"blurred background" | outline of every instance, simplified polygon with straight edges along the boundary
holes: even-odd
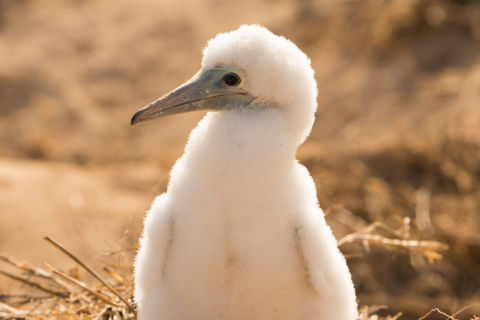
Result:
[[[418,254],[365,243],[346,243],[340,247],[347,256],[361,305],[388,305],[388,313],[404,312],[401,319],[416,319],[435,306],[452,313],[464,306],[480,302],[480,2],[476,0],[251,0],[233,1],[211,0],[158,1],[54,0],[46,1],[0,0],[0,252],[38,264],[44,260],[66,270],[72,263],[43,241],[44,235],[55,238],[96,268],[104,262],[106,252],[124,250],[128,269],[144,215],[155,195],[165,190],[170,168],[181,154],[189,133],[203,113],[190,113],[146,123],[130,129],[129,120],[135,111],[190,78],[200,67],[202,48],[216,33],[236,29],[240,24],[259,23],[295,42],[311,58],[319,88],[317,120],[310,138],[298,151],[299,160],[308,167],[317,184],[319,200],[338,239],[376,222],[387,225],[410,239],[440,241],[450,247],[442,256]],[[16,289],[6,278],[0,278],[0,294]],[[480,309],[472,308],[458,316],[467,319]]]

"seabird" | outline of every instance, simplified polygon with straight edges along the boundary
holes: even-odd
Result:
[[[167,191],[156,198],[145,219],[144,230],[135,264],[135,300],[141,320],[354,320],[358,315],[354,288],[346,262],[319,206],[314,183],[307,169],[296,161],[296,151],[310,133],[316,109],[317,88],[309,58],[292,42],[257,25],[244,25],[235,31],[218,34],[204,49],[201,69],[194,77],[176,89],[135,113],[131,125],[159,117],[197,110],[209,110],[191,133],[185,150],[172,169]]]

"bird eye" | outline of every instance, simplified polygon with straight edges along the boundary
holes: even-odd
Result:
[[[225,74],[222,80],[223,80],[224,83],[229,86],[237,86],[241,81],[240,77],[235,73],[231,72],[226,74]]]

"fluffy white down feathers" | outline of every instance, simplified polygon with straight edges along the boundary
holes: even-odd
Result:
[[[156,198],[145,220],[145,227],[135,265],[135,300],[138,306],[139,320],[213,320],[217,319],[244,320],[354,320],[357,314],[354,289],[346,263],[317,203],[315,185],[307,170],[295,160],[296,149],[307,137],[313,124],[316,107],[316,85],[309,59],[290,41],[275,35],[262,26],[243,26],[232,32],[217,35],[204,50],[202,68],[207,69],[222,66],[235,66],[244,72],[243,86],[255,99],[251,105],[208,113],[192,132],[184,153],[172,170],[167,192]]]
[[[219,34],[209,42],[203,53],[202,68],[210,68],[220,65],[233,65],[247,72],[247,89],[254,97],[274,104],[286,113],[285,119],[291,127],[291,136],[299,139],[298,144],[302,143],[309,134],[314,121],[314,114],[317,108],[316,98],[317,94],[317,89],[313,70],[310,65],[310,60],[294,43],[283,37],[275,35],[265,28],[255,25],[244,25],[235,31]]]

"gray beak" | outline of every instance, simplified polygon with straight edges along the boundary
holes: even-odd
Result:
[[[228,86],[223,79],[226,74],[230,71],[225,68],[213,68],[215,69],[202,70],[196,74],[193,78],[174,90],[136,112],[131,119],[131,125],[133,126],[137,123],[156,118],[181,113],[198,110],[215,110],[227,108],[235,101],[242,102],[253,100],[240,86]]]

